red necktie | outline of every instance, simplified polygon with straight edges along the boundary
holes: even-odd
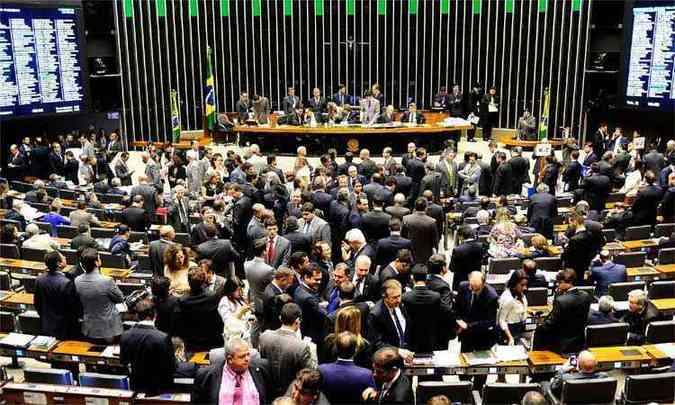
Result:
[[[270,266],[271,265],[275,254],[274,245],[274,239],[269,239],[268,243],[267,256],[267,262]]]

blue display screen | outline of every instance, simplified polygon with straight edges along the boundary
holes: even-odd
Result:
[[[85,81],[82,63],[81,24],[81,7],[29,7],[25,5],[0,4],[0,119],[9,117],[48,113],[71,113],[84,111],[86,93],[84,85]]]

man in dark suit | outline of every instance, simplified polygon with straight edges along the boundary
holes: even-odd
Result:
[[[278,235],[278,228],[276,220],[273,218],[269,218],[264,222],[266,233],[267,245],[265,253],[265,260],[268,265],[275,269],[279,268],[282,265],[287,265],[291,252],[291,242],[287,239]]]
[[[223,342],[222,332],[224,327],[222,319],[218,311],[220,297],[205,290],[207,274],[205,269],[198,267],[190,270],[188,274],[188,281],[190,288],[190,294],[180,298],[177,305],[176,322],[176,335],[180,337],[185,341],[186,349],[190,351],[203,351],[222,346]]]
[[[234,397],[238,395],[242,404],[266,404],[271,401],[267,397],[267,388],[270,384],[266,362],[258,359],[251,359],[251,354],[249,344],[240,338],[230,338],[225,348],[225,358],[207,367],[200,368],[195,376],[191,400],[192,404],[201,404],[234,403]],[[228,384],[224,388],[222,384]]]
[[[371,262],[369,256],[362,256],[363,258],[357,258],[355,261],[354,278],[351,280],[355,287],[355,302],[375,302],[381,298],[380,286],[381,284],[378,278],[370,272]]]
[[[563,268],[573,269],[576,274],[576,279],[579,285],[583,285],[583,278],[585,273],[589,268],[589,266],[597,251],[593,248],[596,244],[594,236],[586,227],[582,216],[575,212],[569,216],[568,221],[574,232],[573,236],[569,238],[569,240],[561,256]]]
[[[160,239],[150,242],[149,247],[149,256],[152,272],[155,276],[164,274],[164,253],[168,247],[172,245],[175,238],[175,230],[169,225],[165,225],[160,227],[159,233]]]
[[[496,196],[509,195],[514,193],[513,187],[514,183],[513,178],[513,172],[511,164],[506,159],[506,154],[503,152],[497,152],[497,161],[500,165],[496,169],[492,191],[492,194]],[[515,191],[519,192],[520,190]]]
[[[315,112],[318,121],[318,116],[323,113],[326,107],[326,99],[321,96],[321,90],[318,88],[314,88],[312,97],[308,101],[308,105],[311,110]]]
[[[596,372],[597,362],[594,354],[589,351],[581,351],[577,358],[577,365],[573,366],[566,362],[551,382],[550,389],[552,394],[559,398],[561,394],[564,381],[606,378],[609,376],[602,372]]]
[[[137,232],[146,232],[150,225],[150,220],[148,212],[144,207],[144,200],[142,195],[135,195],[132,200],[132,205],[128,208],[122,211],[122,223],[123,223],[129,226],[130,230]]]
[[[600,168],[597,163],[591,164],[591,175],[583,180],[581,187],[583,194],[583,199],[590,204],[590,209],[600,212],[604,210],[606,202],[612,188],[610,178],[599,173]]]
[[[344,308],[353,307],[357,308],[360,312],[361,316],[361,335],[366,337],[367,329],[367,321],[370,310],[368,303],[364,302],[357,302],[355,299],[356,290],[354,284],[349,280],[342,283],[338,288],[339,305],[333,313],[328,316],[329,324],[329,328],[333,330],[338,313]]]
[[[302,319],[301,330],[303,336],[311,338],[315,344],[320,344],[326,336],[327,312],[319,306],[320,300],[318,291],[322,278],[321,270],[314,264],[302,269],[300,276],[300,285],[294,290],[294,302],[298,304],[302,310]]]
[[[373,357],[373,373],[377,387],[365,389],[361,397],[366,403],[389,404],[410,404],[414,403],[414,398],[411,380],[403,373],[404,361],[400,351],[393,347],[385,347],[378,350]]]
[[[440,241],[441,236],[445,234],[445,214],[442,206],[436,203],[435,197],[430,190],[423,190],[422,196],[427,199],[427,205],[426,214],[435,220],[436,227],[439,240]]]
[[[628,310],[623,316],[620,321],[629,324],[627,345],[641,345],[645,343],[647,325],[653,321],[657,321],[665,319],[653,303],[648,298],[644,290],[637,289],[629,292],[628,297]]]
[[[240,93],[239,99],[236,103],[235,108],[236,113],[237,111],[239,122],[244,123],[248,119],[249,113],[253,109],[249,99],[246,90]]]
[[[563,181],[567,186],[566,191],[570,192],[574,192],[579,186],[580,179],[582,178],[583,169],[581,165],[578,161],[579,155],[579,150],[574,150],[571,154],[571,160],[569,164],[565,170],[563,174]]]
[[[336,338],[335,342],[338,360],[332,363],[323,364],[319,366],[319,370],[323,378],[322,389],[330,403],[334,405],[339,404],[349,405],[361,402],[361,394],[368,388],[374,388],[375,384],[372,373],[369,369],[358,366],[354,364],[354,358],[357,346],[357,340],[356,335],[350,332],[342,332]]]
[[[643,178],[648,185],[641,187],[633,204],[632,209],[634,216],[634,226],[649,225],[653,226],[656,224],[657,210],[663,196],[663,191],[656,183],[656,177],[654,173],[648,170]]]
[[[448,272],[445,256],[440,254],[436,254],[431,256],[428,263],[428,270],[429,272],[426,284],[429,290],[436,292],[440,295],[441,302],[452,310],[453,308],[453,294],[449,284],[444,278]],[[453,314],[451,314],[451,322],[439,325],[437,341],[444,342],[454,339],[456,335],[455,330],[456,325]]]
[[[34,306],[40,318],[40,330],[42,335],[52,336],[60,340],[65,340],[77,336],[77,317],[80,309],[73,282],[66,277],[62,271],[67,265],[65,257],[56,251],[51,251],[45,254],[45,263],[48,271],[39,276],[35,282],[34,301]]]
[[[414,283],[414,288],[404,294],[403,301],[410,320],[407,326],[407,348],[416,353],[430,353],[436,350],[446,350],[448,346],[448,340],[439,340],[440,335],[439,330],[446,325],[455,323],[455,318],[449,303],[442,300],[440,294],[428,288],[426,284],[428,272],[426,266],[421,264],[416,264],[411,271]],[[434,322],[427,322],[432,318]]]
[[[536,328],[533,345],[533,350],[549,350],[559,353],[574,353],[579,351],[583,348],[585,339],[585,328],[587,324],[589,311],[592,299],[588,294],[575,288],[576,274],[571,268],[559,272],[556,278],[558,285],[558,294],[554,300],[552,310],[541,325]]]
[[[464,353],[482,350],[489,350],[497,341],[498,334],[497,329],[497,322],[498,296],[494,289],[485,283],[485,277],[483,273],[476,271],[469,274],[468,281],[460,283],[458,288],[455,306],[459,339],[461,343],[461,352]],[[486,380],[487,375],[475,376],[474,383],[475,388],[481,389]]]
[[[132,183],[132,177],[133,171],[130,171],[126,162],[128,161],[129,157],[128,152],[123,152],[115,165],[114,169],[116,177],[120,179],[122,186],[130,186]]]
[[[65,162],[65,158],[62,152],[60,144],[54,143],[48,157],[50,170],[50,174],[56,174],[63,177],[64,172]]]
[[[171,337],[165,333],[156,329],[154,324],[155,316],[155,309],[151,300],[147,298],[135,304],[134,312],[138,315],[139,322],[122,334],[120,342],[120,362],[125,365],[131,364],[130,385],[132,390],[144,393],[149,396],[155,396],[169,391],[173,385],[173,378],[176,367],[176,360],[172,343]]]
[[[285,114],[293,114],[298,106],[300,102],[299,98],[295,94],[295,89],[292,87],[288,87],[287,92],[287,96],[283,98],[282,105],[282,109]]]
[[[412,251],[412,242],[408,239],[401,237],[401,220],[397,218],[393,218],[389,220],[389,227],[390,235],[391,236],[379,239],[376,243],[376,250],[375,262],[376,266],[384,267],[396,259],[398,252],[402,249],[406,249]]]
[[[665,192],[658,208],[658,215],[661,216],[664,223],[670,223],[675,222],[675,173],[670,173],[668,180],[668,187]]]
[[[385,238],[389,232],[388,231],[391,218],[390,214],[384,212],[383,207],[384,203],[379,195],[375,195],[372,201],[373,209],[362,215],[361,228],[366,238],[367,242],[373,245],[377,244],[379,240]]]
[[[218,274],[230,277],[234,264],[239,259],[239,255],[232,245],[230,241],[225,239],[219,239],[217,236],[217,229],[215,225],[209,224],[206,228],[206,234],[209,239],[196,247],[196,252],[198,256],[198,260],[205,259],[210,259],[213,263],[213,268],[218,270]]]
[[[582,164],[586,167],[590,167],[593,163],[597,163],[599,159],[598,155],[593,151],[593,146],[591,143],[587,143],[584,147],[585,156],[584,160]]]
[[[450,264],[450,270],[453,274],[453,290],[457,290],[458,285],[462,282],[468,280],[468,276],[471,272],[480,271],[484,251],[483,246],[479,241],[475,239],[475,234],[473,229],[468,225],[464,225],[458,232],[459,239],[464,241],[453,249]]]
[[[522,147],[515,147],[512,152],[512,157],[509,162],[512,168],[513,176],[513,192],[519,194],[522,189],[522,185],[526,183],[530,183],[530,161],[522,156]]]
[[[440,238],[437,225],[435,220],[426,214],[427,205],[427,201],[424,197],[420,197],[415,202],[415,211],[403,218],[402,236],[411,240],[413,244],[413,255],[416,263],[426,263],[431,255],[434,253],[438,245]]]
[[[350,105],[352,102],[352,97],[347,93],[347,89],[346,84],[340,83],[338,87],[338,92],[332,96],[332,100],[337,106]]]
[[[401,115],[400,120],[401,123],[408,123],[416,125],[420,125],[425,123],[425,117],[418,111],[415,103],[411,101],[408,105],[408,110]]]
[[[482,154],[478,152],[478,157],[477,162],[480,168],[480,176],[478,182],[478,194],[482,196],[490,196],[492,193],[492,185],[494,177],[493,173],[491,169],[491,165],[486,162],[482,160]]]
[[[528,207],[527,214],[529,226],[533,228],[548,239],[553,239],[553,220],[557,215],[557,201],[555,197],[549,193],[549,186],[541,182],[537,187],[537,192],[530,197],[530,203]]]
[[[184,233],[190,233],[190,200],[186,195],[186,189],[181,185],[177,185],[174,189],[174,194],[169,211],[170,223],[173,225],[177,232]]]
[[[410,270],[413,264],[413,260],[411,252],[406,249],[402,249],[397,252],[395,260],[391,262],[379,271],[379,282],[383,283],[390,279],[394,279],[398,281],[405,290],[411,288],[413,283],[412,283]]]
[[[293,216],[289,216],[286,220],[285,227],[286,232],[283,237],[290,241],[291,245],[291,254],[298,252],[304,252],[308,254],[311,252],[311,244],[312,242],[311,235],[309,235],[299,231],[298,222],[297,218]]]
[[[606,148],[606,144],[608,136],[608,128],[606,123],[601,123],[598,129],[592,138],[592,147],[593,151],[597,156],[601,156],[605,152]]]
[[[591,268],[591,280],[595,285],[595,294],[597,297],[601,297],[607,294],[609,285],[613,283],[623,282],[627,281],[626,268],[624,265],[613,263],[610,259],[610,252],[607,250],[601,250],[599,257],[599,262],[594,263]]]
[[[402,289],[399,282],[392,279],[382,284],[382,299],[375,304],[368,317],[368,338],[375,350],[379,349],[386,346],[392,346],[398,348],[402,356],[408,358],[412,358],[412,352],[407,350],[408,327],[410,320],[406,310],[402,306]]]
[[[395,193],[400,194],[404,196],[409,196],[412,189],[412,178],[406,174],[407,166],[397,165],[395,170],[396,172],[394,178],[396,182]]]
[[[411,179],[410,195],[408,193],[409,201],[414,201],[418,196],[421,190],[420,189],[422,182],[422,180],[426,174],[425,162],[426,156],[426,151],[424,148],[420,148],[415,151],[416,157],[408,161],[406,168],[406,173]]]
[[[294,273],[290,268],[282,266],[275,270],[272,281],[266,286],[263,295],[263,306],[262,310],[263,316],[263,323],[261,331],[278,329],[281,325],[279,317],[284,304],[291,301],[292,297],[286,294],[286,290],[294,281]]]

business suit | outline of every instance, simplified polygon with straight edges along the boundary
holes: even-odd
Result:
[[[587,271],[591,261],[597,252],[593,247],[595,245],[593,236],[590,231],[586,230],[575,233],[570,239],[561,256],[562,261],[564,268],[570,268],[574,270],[579,284],[583,286],[584,278],[584,273]]]
[[[412,288],[412,280],[411,276],[409,272],[401,273],[390,264],[380,270],[378,277],[380,285],[384,284],[388,279],[394,279],[398,281],[405,290],[411,288]]]
[[[86,234],[80,234],[72,239],[70,243],[70,249],[77,250],[87,248],[93,248],[98,250],[100,248],[97,241]]]
[[[154,186],[157,191],[162,190],[162,182],[159,165],[153,160],[149,160],[146,165],[145,170],[145,174],[148,179],[148,183]]]
[[[534,339],[533,350],[549,350],[559,353],[577,353],[584,347],[585,337],[585,328],[587,324],[589,311],[592,299],[588,294],[573,287],[565,293],[556,297],[553,303],[552,310],[541,325],[536,328]]]
[[[235,250],[229,240],[223,239],[211,239],[199,244],[195,249],[199,260],[206,258],[212,260],[212,268],[221,275],[230,277],[231,273],[229,270],[239,258],[239,254]]]
[[[279,317],[284,304],[278,297],[286,292],[279,288],[271,281],[265,288],[263,295],[263,304],[262,308],[263,316],[261,331],[278,329],[281,325]]]
[[[424,191],[428,190],[432,191],[433,201],[439,201],[442,189],[442,175],[438,172],[434,171],[430,171],[423,177],[420,183],[419,191],[418,195],[422,195]]]
[[[276,269],[282,265],[286,265],[291,254],[291,242],[283,236],[276,236],[274,243],[274,248],[272,257],[267,257],[267,250],[265,251],[265,255],[266,261],[272,268]]]
[[[412,115],[411,117],[411,112],[409,111],[405,111],[405,112],[401,114],[400,121],[402,123],[413,123],[418,124],[420,125],[425,123],[425,118],[423,114],[419,112],[415,112],[413,117]]]
[[[153,241],[149,243],[149,257],[151,265],[152,274],[156,276],[159,275],[163,275],[164,271],[164,253],[168,247],[174,244],[174,242],[162,239]]]
[[[414,396],[412,386],[412,380],[401,371],[400,371],[397,378],[392,382],[390,387],[385,391],[381,388],[384,388],[378,384],[379,395],[376,399],[370,402],[381,404],[414,404]]]
[[[457,191],[459,177],[458,172],[457,165],[454,161],[450,162],[446,159],[444,159],[436,165],[436,172],[440,173],[440,188],[445,197],[457,195]]]
[[[248,224],[253,216],[252,205],[253,205],[251,199],[242,193],[242,196],[236,201],[232,210],[233,226],[233,243],[240,248],[245,247],[247,242],[246,237],[246,232]]]
[[[496,343],[498,335],[497,332],[497,322],[498,296],[494,289],[489,285],[485,285],[478,295],[472,299],[473,292],[469,287],[468,281],[459,284],[455,303],[456,317],[466,322],[469,328],[463,331],[459,336],[462,352],[469,352],[477,350],[488,350]]]
[[[498,167],[495,173],[493,186],[492,190],[492,194],[499,196],[504,195],[509,195],[514,193],[513,186],[513,172],[511,164],[508,162],[502,162]]]
[[[658,208],[658,212],[662,217],[663,215],[664,223],[672,223],[675,219],[675,187],[670,187],[665,192]]]
[[[198,370],[194,380],[193,391],[191,394],[191,403],[196,404],[218,404],[225,363],[225,359],[221,359],[207,367],[203,367]],[[266,362],[252,358],[248,370],[252,378],[258,393],[260,404],[266,404],[270,402],[267,393],[267,386],[270,384]]]
[[[663,168],[665,167],[666,163],[663,154],[662,154],[655,150],[652,150],[644,155],[643,160],[647,169],[652,171],[653,173],[658,175]]]
[[[63,176],[64,172],[65,164],[65,159],[62,154],[58,154],[54,152],[50,152],[48,158],[50,173],[54,173],[60,175],[58,176]]]
[[[351,96],[347,94],[343,94],[338,92],[339,93],[335,93],[332,97],[333,102],[337,105],[339,106],[348,105],[349,105],[353,102],[351,101],[352,97]]]
[[[99,225],[99,222],[92,213],[86,211],[77,209],[79,210],[72,211],[69,216],[69,220],[72,226],[77,228],[79,225],[84,224],[88,226],[95,226]]]
[[[218,311],[219,297],[205,291],[197,292],[192,291],[189,295],[179,298],[174,325],[176,330],[175,335],[180,336],[185,342],[186,350],[191,351],[202,351],[217,347],[222,347],[223,343],[222,333],[224,328],[223,321]]]
[[[376,244],[375,264],[381,267],[384,267],[396,259],[399,250],[404,249],[408,249],[412,251],[412,241],[408,239],[401,237],[400,234],[394,234],[387,237],[379,239]]]
[[[381,111],[381,106],[380,102],[376,99],[372,98],[368,98],[360,101],[360,107],[362,112],[361,115],[365,117],[362,120],[364,124],[370,124],[374,122],[379,115]]]
[[[410,214],[410,209],[406,207],[394,205],[395,206],[390,206],[385,208],[385,212],[389,213],[392,217],[397,218],[401,220],[407,215]]]
[[[117,163],[114,168],[115,174],[120,180],[122,186],[129,186],[133,183],[131,178],[132,174],[127,165],[123,160],[119,159]]]
[[[318,241],[323,241],[331,244],[331,231],[330,227],[326,221],[322,219],[315,215],[309,224],[306,226],[304,218],[300,219],[298,222],[299,229],[304,233],[311,236],[312,240],[312,243],[316,243]]]
[[[129,230],[137,232],[146,232],[150,226],[151,222],[147,211],[142,208],[132,206],[122,211],[122,220],[121,222],[129,226]]]
[[[327,315],[324,309],[319,306],[320,300],[318,293],[311,290],[302,283],[294,290],[294,302],[298,304],[301,308],[303,321],[301,324],[301,332],[304,337],[308,337],[317,345],[321,343],[325,337],[326,333],[326,329]]]
[[[408,340],[407,339],[408,349],[416,353],[430,353],[436,350],[447,350],[449,338],[447,334],[447,329],[443,326],[455,324],[455,318],[449,303],[443,302],[439,293],[431,290],[425,285],[416,285],[413,289],[405,293],[402,299],[409,317],[410,321],[407,326]],[[434,321],[429,322],[430,319]]]
[[[425,166],[423,161],[417,158],[408,161],[406,169],[406,173],[411,179],[411,183],[410,194],[406,194],[406,195],[411,203],[417,198],[422,190],[420,190],[421,186],[422,180],[426,174]]]
[[[568,184],[567,191],[572,192],[578,188],[580,180],[582,177],[582,172],[583,168],[579,162],[574,159],[566,168],[563,174],[563,182]]]
[[[77,298],[74,284],[60,271],[44,273],[38,277],[35,283],[34,300],[34,306],[40,317],[40,332],[42,335],[53,336],[60,340],[65,340],[78,335],[76,329],[80,303]]]
[[[326,99],[323,97],[319,97],[318,99],[315,97],[313,97],[308,100],[308,105],[311,110],[318,114],[323,113],[326,107]]]
[[[404,174],[393,176],[396,180],[396,184],[395,193],[401,193],[409,199],[412,188],[413,181],[411,177]],[[407,171],[407,167],[405,165],[406,169]]]
[[[609,285],[613,283],[624,282],[627,280],[626,271],[626,267],[620,264],[616,264],[610,261],[603,263],[599,263],[591,268],[591,281],[595,283],[595,296],[600,297],[607,294]]]
[[[311,252],[312,239],[311,235],[300,232],[291,232],[284,235],[285,238],[290,242],[291,246],[291,254],[300,251],[304,252],[308,254]]]
[[[112,278],[106,277],[100,274],[98,270],[94,270],[91,272],[80,275],[75,280],[76,291],[83,308],[83,314],[82,331],[83,335],[92,338],[109,338],[121,335],[123,331],[121,318],[115,304],[124,302],[124,295],[117,286]]]
[[[150,216],[155,213],[157,206],[157,197],[156,195],[157,191],[152,185],[146,184],[140,184],[131,188],[130,197],[133,201],[133,197],[137,195],[141,195],[144,199],[144,208]]]
[[[184,196],[180,199],[178,199],[174,196],[169,212],[169,221],[177,232],[182,233],[188,233],[190,230],[190,202],[189,198]]]
[[[152,396],[167,392],[172,388],[174,373],[176,369],[176,360],[170,336],[151,325],[139,323],[123,333],[120,342],[120,363],[131,365],[130,382],[130,388],[134,391],[143,393]]]
[[[530,202],[527,213],[528,222],[531,227],[535,228],[536,232],[541,234],[548,239],[552,239],[554,227],[553,224],[553,220],[557,215],[557,201],[553,195],[549,193],[540,193],[538,192],[530,197]]]
[[[249,301],[253,307],[253,311],[261,321],[263,317],[263,305],[265,289],[272,280],[274,273],[274,268],[265,263],[263,259],[259,257],[256,257],[251,260],[245,262],[244,267],[245,274],[249,284]]]
[[[309,344],[298,337],[296,333],[288,329],[279,328],[275,330],[267,330],[260,336],[259,343],[259,351],[262,357],[268,361],[268,368],[272,383],[277,390],[273,393],[275,397],[283,395],[286,389],[294,380],[297,372],[305,368],[315,368],[316,364],[312,357]]]
[[[369,273],[361,280],[356,278],[352,279],[355,286],[355,302],[368,302],[366,301],[375,302],[381,298],[381,290],[380,292],[381,284],[378,278],[374,275]]]
[[[550,390],[552,394],[559,398],[562,392],[562,388],[565,381],[582,380],[588,380],[606,378],[609,376],[603,372],[596,372],[586,373],[578,372],[566,373],[560,370],[552,380],[550,386]]]
[[[634,226],[649,225],[653,226],[656,224],[657,210],[663,196],[663,191],[658,185],[648,185],[639,191],[633,204],[632,209],[634,216]]]
[[[612,187],[611,185],[610,178],[604,175],[594,174],[589,177],[586,177],[583,181],[581,187],[583,190],[583,199],[589,203],[591,209],[599,212],[604,210],[606,202]]]
[[[530,161],[526,159],[521,156],[515,156],[509,161],[512,169],[513,177],[513,187],[512,189],[514,193],[519,194],[521,193],[523,183],[530,183]]]
[[[341,404],[348,405],[354,404],[362,402],[361,394],[365,389],[370,387],[374,388],[375,384],[372,373],[369,369],[357,366],[352,360],[340,359],[332,363],[323,364],[319,366],[319,370],[323,378],[322,390],[332,405],[337,405]]]
[[[250,101],[242,102],[242,100],[240,100],[236,102],[235,107],[235,111],[237,112],[238,116],[240,122],[243,123],[248,119],[248,115],[251,108]]]
[[[299,102],[299,98],[296,96],[285,96],[282,101],[282,110],[283,110],[285,114],[293,114]]]
[[[387,237],[389,234],[389,222],[392,216],[380,209],[375,209],[362,215],[361,220],[361,228],[368,243],[374,244],[381,239]]]
[[[379,300],[372,309],[368,317],[368,339],[373,346],[374,352],[383,347],[388,346],[401,347],[405,348],[407,339],[410,322],[410,318],[407,314],[405,307],[401,306],[400,309],[405,321],[405,326],[401,324],[403,331],[403,336],[399,339],[399,333],[393,319],[389,308],[384,304],[383,300]]]
[[[433,218],[420,211],[416,211],[404,217],[401,235],[411,240],[413,245],[413,254],[415,259],[415,263],[426,263],[437,247],[440,239],[436,222]]]

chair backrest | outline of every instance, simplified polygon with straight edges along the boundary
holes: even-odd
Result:
[[[105,219],[109,216],[108,215],[105,209],[89,208],[87,208],[86,211],[92,214],[98,218],[99,219]]]
[[[570,207],[572,203],[573,199],[570,197],[556,197],[558,207]]]
[[[657,259],[659,264],[671,264],[675,263],[675,248],[667,248],[663,249],[659,249]]]
[[[482,405],[520,404],[523,397],[527,392],[534,391],[541,391],[541,387],[535,383],[512,384],[500,383],[489,383],[484,386],[482,396]]]
[[[186,233],[176,233],[176,235],[174,241],[177,243],[179,243],[184,246],[191,246],[191,239],[190,234]]]
[[[38,368],[28,368],[24,370],[24,378],[25,382],[32,383],[52,384],[61,385],[72,385],[73,383],[72,373],[68,370],[62,369]]]
[[[617,381],[615,378],[598,378],[596,379],[584,379],[568,380],[563,382],[562,391],[560,400],[561,404],[613,404],[615,400]]]
[[[44,262],[44,257],[47,252],[46,250],[28,248],[24,247],[23,246],[21,250],[22,252],[22,257],[24,260]]]
[[[76,200],[77,198],[78,193],[76,191],[65,189],[61,189],[60,192],[60,198],[66,200]]]
[[[59,197],[59,189],[52,187],[45,187],[45,189],[47,193],[48,196],[52,198],[56,198]]]
[[[60,251],[64,256],[66,259],[67,264],[72,265],[76,263],[77,261],[77,251],[73,249],[67,249],[63,248],[65,249],[60,249]]]
[[[644,290],[645,286],[645,282],[622,282],[620,283],[613,283],[609,285],[608,290],[608,294],[616,301],[627,301],[629,292],[636,289],[640,290]]]
[[[115,203],[120,204],[122,203],[124,199],[124,195],[114,194],[99,194],[99,200],[102,204],[106,204]]]
[[[128,241],[130,243],[141,241],[145,244],[149,243],[148,242],[148,234],[145,232],[141,232],[131,231],[130,234]]]
[[[623,202],[625,199],[625,193],[617,192],[613,192],[608,195],[607,202],[613,203],[616,202]]]
[[[473,404],[472,385],[471,381],[451,382],[429,381],[424,381],[418,383],[416,391],[416,404],[426,404],[429,399],[437,395],[445,395],[451,403]]]
[[[79,386],[101,388],[129,390],[129,380],[128,376],[122,375],[103,374],[97,373],[84,372],[79,375]]]
[[[625,233],[624,240],[638,240],[647,239],[651,237],[651,225],[642,225],[644,226],[627,227]]]
[[[652,299],[675,298],[675,280],[666,280],[662,281],[654,281],[649,285],[648,290],[648,298]]]
[[[585,331],[586,333],[586,347],[592,347],[621,346],[626,344],[629,324],[625,323],[612,323],[608,324],[587,326]]]
[[[577,290],[582,291],[589,295],[589,296],[593,297],[595,292],[595,286],[576,286]]]
[[[607,242],[611,242],[616,240],[616,230],[614,229],[602,229],[602,232]]]
[[[61,225],[57,227],[57,236],[61,238],[73,239],[74,238],[79,235],[77,228],[73,226],[65,225]]]
[[[630,268],[631,267],[640,267],[644,266],[647,255],[647,252],[627,252],[614,256],[613,260],[615,264],[620,264]]]
[[[125,296],[129,296],[129,295],[138,290],[146,288],[144,284],[134,283],[117,283],[118,287]]]
[[[40,317],[36,311],[27,311],[17,316],[20,329],[22,334],[36,335],[36,336],[41,334],[41,330]]]
[[[670,236],[675,230],[675,223],[667,223],[663,224],[657,224],[655,227],[655,237],[670,237]]]
[[[47,213],[49,212],[49,204],[33,202],[31,202],[30,205],[34,208],[40,212]]]
[[[519,258],[498,258],[489,260],[488,269],[488,274],[508,274],[510,271],[520,269],[522,265],[522,260]]]
[[[0,332],[6,333],[15,332],[16,322],[15,314],[5,311],[0,311]]]
[[[0,220],[0,226],[5,227],[3,226],[8,225],[10,224],[15,226],[18,231],[22,231],[23,229],[20,222],[15,220],[7,219],[3,219],[5,218],[1,219]]]
[[[78,209],[75,207],[74,207],[65,206],[61,208],[60,212],[62,216],[69,218],[70,214]]]
[[[19,281],[20,285],[24,287],[24,292],[34,294],[37,277],[33,275],[25,274],[18,274],[13,278]]]
[[[92,228],[90,229],[91,233],[91,237],[96,239],[97,238],[110,239],[114,237],[115,233],[114,229],[102,228]]]
[[[537,265],[537,269],[544,271],[551,272],[556,272],[562,268],[562,262],[560,256],[556,256],[552,257],[541,257],[534,259],[534,260]]]
[[[19,248],[17,245],[11,244],[0,244],[0,257],[5,258],[16,259],[20,259],[21,257],[20,253]]]
[[[51,235],[52,231],[52,224],[43,222],[32,222],[37,225],[39,229]]]
[[[21,193],[25,193],[34,189],[32,184],[20,181],[11,181],[10,184],[10,189],[15,190]]]
[[[668,320],[666,321],[653,321],[648,324],[646,330],[646,342],[650,344],[666,343],[675,342],[675,320]]]
[[[463,223],[467,225],[476,225],[478,224],[477,217],[466,217],[465,219],[464,217]]]
[[[548,288],[542,288],[527,288],[526,293],[527,302],[529,306],[542,306],[547,305],[548,301]]]
[[[11,290],[11,274],[8,272],[4,271],[0,271],[0,290],[4,291],[8,291]]]
[[[102,263],[102,267],[117,268],[127,268],[128,266],[126,262],[126,258],[121,255],[114,255],[110,253],[106,252],[100,252],[99,255]]]
[[[675,372],[667,372],[669,373],[634,375],[627,375],[625,379],[624,392],[624,397],[626,404],[639,404],[655,402],[658,403],[673,403],[675,400]]]

